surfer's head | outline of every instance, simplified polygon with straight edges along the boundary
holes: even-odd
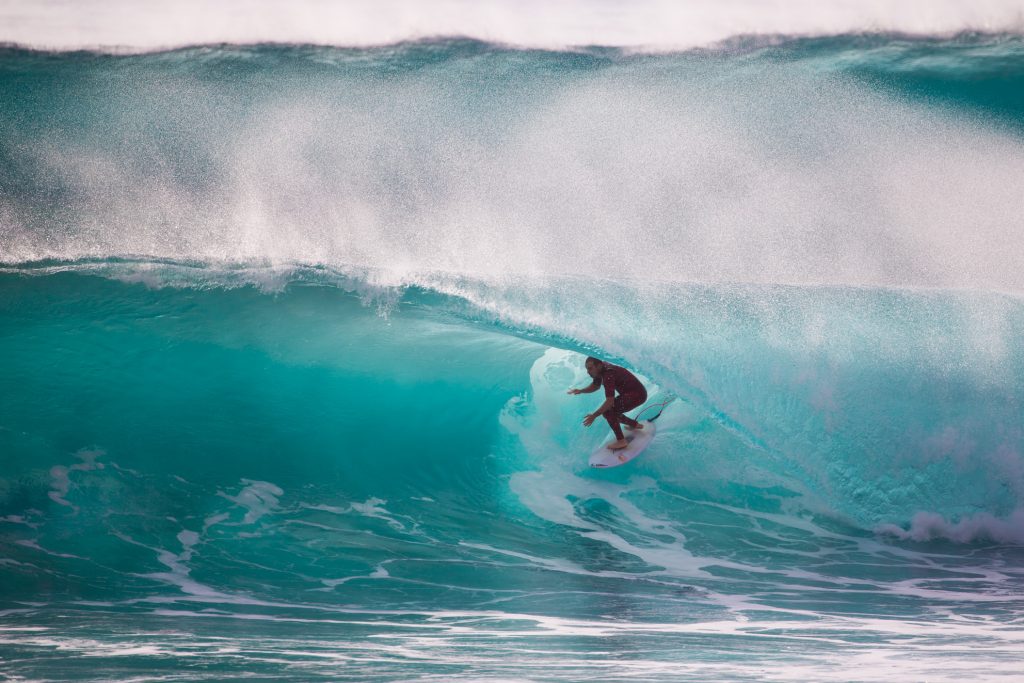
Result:
[[[592,378],[597,379],[600,375],[605,365],[603,361],[594,357],[587,357],[585,364],[588,373]]]

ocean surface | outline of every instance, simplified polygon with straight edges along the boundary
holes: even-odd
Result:
[[[92,39],[47,33],[8,7],[0,54],[0,678],[19,681],[393,681],[926,681],[1021,680],[1024,627],[1024,45],[1012,4],[978,4],[1006,20],[938,12],[916,29],[909,9],[889,23],[790,15],[756,31],[757,14],[669,43],[670,22],[647,34],[602,3],[593,41],[512,27],[485,33],[447,13],[437,29],[366,44],[284,26],[281,34],[179,36],[181,24],[131,43],[128,29]],[[646,383],[652,403],[668,402],[650,450],[624,468],[591,471],[586,457],[610,435],[604,423],[580,425],[601,396],[566,394],[589,383],[582,362],[590,353],[629,367]]]

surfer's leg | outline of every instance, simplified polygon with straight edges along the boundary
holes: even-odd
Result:
[[[622,417],[613,404],[613,407],[607,410],[603,415],[608,422],[618,441],[624,441],[625,438],[621,428],[620,423]]]
[[[627,394],[616,397],[613,408],[619,416],[619,421],[627,426],[631,430],[643,429],[643,425],[636,420],[625,415],[626,411],[632,410],[641,405],[646,399],[646,395],[638,394]]]

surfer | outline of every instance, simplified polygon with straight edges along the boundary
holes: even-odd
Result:
[[[643,430],[643,424],[623,414],[628,411],[637,408],[647,400],[647,391],[637,377],[624,368],[593,357],[587,357],[585,364],[588,374],[594,379],[590,385],[582,389],[570,389],[567,393],[575,395],[593,392],[604,385],[606,399],[596,411],[585,416],[583,425],[589,427],[599,415],[603,415],[608,422],[617,439],[614,443],[608,445],[608,449],[615,450],[626,448],[629,444],[625,438],[620,425],[625,424],[629,430]],[[615,396],[617,390],[619,395]]]

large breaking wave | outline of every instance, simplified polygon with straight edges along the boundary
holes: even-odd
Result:
[[[779,40],[707,51],[645,54],[610,48],[542,52],[470,40],[427,41],[382,47],[221,46],[129,55],[6,48],[0,55],[0,523],[5,614],[50,614],[25,596],[42,596],[81,615],[108,609],[152,617],[341,623],[359,609],[372,629],[386,613],[403,642],[416,643],[416,629],[467,629],[490,644],[523,621],[516,638],[549,633],[590,638],[628,631],[757,635],[765,628],[807,628],[853,644],[865,629],[900,653],[908,647],[895,625],[838,616],[900,613],[934,644],[981,638],[997,651],[1018,645],[998,624],[1020,589],[1013,546],[1024,543],[1024,432],[1020,423],[1024,360],[1022,140],[1024,55],[1019,37],[1004,34],[918,39],[871,36]],[[659,401],[674,395],[650,452],[627,469],[590,473],[585,456],[605,435],[578,423],[590,405],[565,390],[583,382],[583,353],[601,354],[638,371]],[[942,621],[956,609],[991,629]],[[47,647],[30,634],[13,638],[19,648]],[[736,614],[762,614],[740,628]]]

